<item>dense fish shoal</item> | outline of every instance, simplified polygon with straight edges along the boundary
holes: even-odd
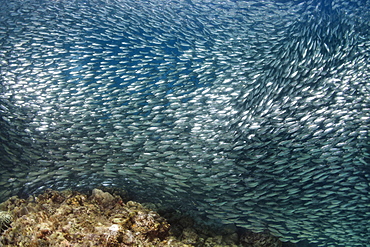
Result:
[[[135,193],[138,198],[172,204],[210,221],[236,225],[258,232],[268,230],[284,241],[306,241],[315,246],[369,246],[370,194],[369,143],[370,111],[370,1],[277,1],[137,0],[76,0],[72,1],[2,0],[0,4],[0,198],[5,201],[9,196],[39,193],[47,189],[89,189],[101,186],[125,188]]]

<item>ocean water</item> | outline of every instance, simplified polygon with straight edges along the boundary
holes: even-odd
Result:
[[[141,200],[175,206],[205,221],[236,225],[258,232],[268,230],[285,241],[308,242],[314,246],[370,246],[368,223],[370,218],[369,141],[370,106],[369,25],[369,1],[177,1],[141,0],[31,1],[3,0],[0,4],[0,155],[0,199],[4,200],[13,195],[24,196],[50,188],[90,190],[98,186],[124,188]]]

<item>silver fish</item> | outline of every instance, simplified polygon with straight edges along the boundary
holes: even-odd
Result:
[[[217,1],[195,0],[190,1],[64,0],[46,2],[11,0],[2,2],[0,22],[0,155],[0,201],[14,194],[25,195],[46,189],[93,188],[99,185],[123,187],[138,197],[177,205],[188,212],[207,216],[210,222],[230,223],[257,232],[268,230],[283,240],[297,243],[307,241],[316,246],[366,246],[370,240],[367,226],[370,218],[368,152],[370,119],[369,16],[370,4],[363,1],[334,0],[327,3],[323,1]]]

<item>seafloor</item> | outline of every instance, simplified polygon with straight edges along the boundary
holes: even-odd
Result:
[[[230,226],[225,226],[217,229],[197,223],[190,217],[175,210],[162,210],[160,214],[137,202],[126,200],[124,194],[104,192],[99,189],[94,189],[90,195],[68,190],[60,192],[49,190],[38,196],[31,196],[27,199],[21,199],[17,197],[12,197],[0,205],[0,246],[21,246],[28,247],[54,246],[67,247],[74,246],[78,247],[97,246],[175,246],[207,246],[211,247],[230,246],[257,247],[271,247],[294,246],[287,243],[283,243],[275,237],[267,233],[255,233]]]

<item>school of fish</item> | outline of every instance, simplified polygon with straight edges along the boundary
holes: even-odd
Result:
[[[103,186],[125,188],[138,196],[167,204],[174,204],[209,221],[235,225],[258,232],[267,230],[282,240],[296,243],[307,242],[314,246],[370,246],[370,0],[291,0],[165,0],[0,0],[0,201],[6,200],[9,196],[36,193],[47,189],[87,189]]]

